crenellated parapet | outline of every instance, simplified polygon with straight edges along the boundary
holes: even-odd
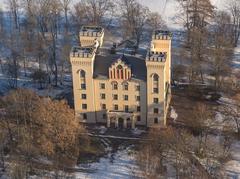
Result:
[[[168,31],[159,30],[155,30],[152,36],[152,40],[171,40],[172,38],[172,33]]]
[[[80,31],[80,36],[84,36],[95,37],[101,37],[103,35],[104,31],[104,29],[102,27],[98,26],[83,26]]]
[[[159,52],[149,51],[146,57],[146,61],[159,62],[165,62],[167,58],[167,53],[165,52]]]
[[[152,40],[171,40],[172,38],[172,33],[169,31],[158,30],[154,31],[154,32],[152,36]]]
[[[97,47],[101,47],[103,43],[104,33],[104,29],[102,27],[98,26],[83,26],[80,31],[79,34],[80,41],[80,45],[83,47],[92,46],[96,45],[96,43],[98,43]]]
[[[95,49],[90,47],[86,48],[88,47],[84,47],[76,46],[74,47],[73,47],[70,53],[70,57],[83,58],[90,58],[94,57],[95,53]]]

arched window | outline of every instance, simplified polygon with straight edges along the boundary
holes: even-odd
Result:
[[[156,74],[154,74],[153,77],[154,82],[158,82],[159,78],[160,77]]]
[[[80,70],[80,78],[85,78],[86,76],[86,72],[84,70]]]
[[[153,93],[159,93],[159,76],[157,74],[153,74],[152,77],[152,81]]]
[[[86,72],[83,70],[79,70],[78,72],[79,76],[79,80],[80,88],[81,89],[85,90],[86,88]]]
[[[123,79],[123,69],[122,65],[119,65],[116,67],[117,71],[117,78],[119,79]]]

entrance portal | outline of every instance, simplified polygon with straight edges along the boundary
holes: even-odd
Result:
[[[118,127],[121,129],[125,128],[124,127],[124,119],[123,118],[119,118],[118,121]]]

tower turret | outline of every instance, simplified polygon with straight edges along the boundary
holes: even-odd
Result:
[[[74,100],[74,102],[76,117],[80,118],[81,122],[95,123],[95,120],[94,93],[93,70],[94,66],[95,55],[96,49],[88,47],[73,47],[70,54],[70,59],[72,66],[73,90],[74,88],[74,99],[82,99],[80,100]],[[90,113],[86,111],[91,111],[91,113]]]
[[[103,43],[104,33],[104,29],[102,27],[98,26],[83,26],[80,31],[79,34],[80,43],[82,47],[85,47],[97,45],[95,44],[98,43],[98,46],[101,47]]]
[[[170,90],[171,78],[171,40],[172,36],[171,32],[158,30],[153,33],[152,37],[151,46],[147,55],[146,59],[147,73],[147,87],[148,95],[147,93],[148,115],[148,122],[149,122],[148,126],[153,126],[156,124],[166,124],[166,119],[167,111],[170,100],[171,88]]]

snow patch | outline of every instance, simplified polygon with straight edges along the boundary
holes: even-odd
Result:
[[[141,130],[137,128],[133,129],[132,132],[133,134],[138,136],[146,132],[145,130]]]
[[[173,120],[174,119],[175,122],[176,120],[178,116],[178,115],[173,107],[171,107],[171,112],[170,116]]]

